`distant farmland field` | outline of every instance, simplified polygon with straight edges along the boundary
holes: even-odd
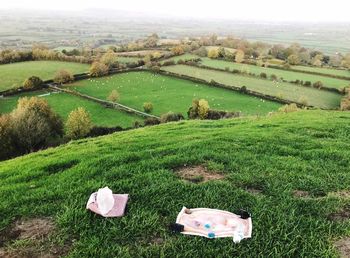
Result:
[[[58,113],[64,120],[66,120],[70,112],[75,109],[79,107],[84,107],[90,113],[93,123],[100,126],[120,126],[124,128],[132,126],[134,121],[142,121],[143,119],[138,116],[132,115],[127,113],[112,109],[106,108],[96,103],[77,97],[64,93],[52,93],[48,96],[41,96],[47,101],[54,111]],[[50,92],[42,90],[39,91],[2,98],[0,98],[0,114],[9,112],[15,108],[20,97],[31,96],[37,96],[44,95]]]
[[[265,114],[271,111],[276,111],[281,105],[277,103],[263,100],[261,99],[229,90],[212,87],[203,84],[199,84],[189,81],[160,75],[156,75],[149,72],[133,72],[129,73],[124,73],[108,77],[79,81],[73,84],[66,86],[82,93],[90,95],[98,98],[105,99],[112,90],[117,90],[120,94],[120,103],[137,109],[142,110],[143,102],[152,102],[154,106],[153,114],[160,115],[169,111],[186,113],[191,104],[192,100],[196,98],[204,98],[208,100],[211,108],[223,110],[236,111],[241,111],[245,114]]]
[[[301,99],[306,100],[308,104],[321,108],[338,108],[340,103],[341,95],[336,93],[296,85],[289,83],[278,82],[240,75],[230,73],[205,69],[184,65],[176,65],[174,66],[170,66],[162,67],[163,70],[193,77],[203,79],[209,82],[212,80],[222,84],[241,87],[244,86],[251,90],[269,95],[276,96],[293,101],[300,102]]]
[[[341,89],[345,87],[350,86],[350,81],[323,76],[303,73],[292,71],[281,70],[272,68],[268,68],[252,65],[242,64],[226,61],[207,58],[202,58],[202,64],[214,68],[224,69],[227,67],[231,70],[235,69],[249,73],[250,72],[258,75],[263,72],[269,76],[273,74],[277,76],[278,78],[282,78],[288,81],[293,81],[298,80],[309,81],[313,83],[320,81],[327,87]],[[340,70],[332,69],[326,69],[319,68],[317,72],[330,72],[330,74],[334,74]],[[342,73],[347,72],[350,78],[350,71],[339,71]],[[305,67],[302,66],[298,66],[297,69],[301,69]],[[313,69],[318,69],[316,68],[310,68]]]
[[[350,71],[348,70],[344,70],[328,68],[324,68],[305,66],[292,66],[291,68],[295,70],[306,71],[313,72],[322,73],[326,75],[328,74],[332,75],[348,77],[350,78]],[[349,82],[350,84],[350,81]]]
[[[74,74],[88,71],[89,65],[85,64],[75,63],[70,62],[50,61],[29,61],[27,62],[22,62],[10,64],[0,65],[0,91],[21,86],[25,79],[31,76],[37,76],[44,80],[52,79],[57,71],[61,69],[66,69]]]

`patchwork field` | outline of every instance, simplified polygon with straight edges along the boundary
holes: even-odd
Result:
[[[143,119],[138,116],[125,113],[125,112],[120,111],[103,107],[99,104],[80,98],[64,93],[51,93],[50,95],[42,96],[47,101],[54,111],[58,113],[64,120],[66,120],[70,112],[75,109],[79,107],[84,107],[90,113],[92,121],[94,124],[102,126],[120,126],[124,128],[132,126],[134,121],[142,121]],[[43,90],[24,94],[15,95],[10,97],[0,98],[0,114],[7,113],[11,111],[16,107],[18,99],[21,97],[29,96],[36,96],[45,95],[51,92]]]
[[[345,87],[350,86],[350,81],[323,76],[309,74],[292,71],[281,70],[272,68],[261,67],[253,65],[242,64],[226,61],[207,58],[201,58],[202,60],[201,64],[211,67],[215,68],[224,69],[227,67],[231,70],[235,69],[249,73],[249,72],[258,75],[263,72],[270,76],[273,74],[277,76],[278,78],[282,78],[288,81],[293,81],[298,80],[309,81],[312,83],[320,81],[327,87],[341,89]],[[332,69],[329,71],[334,72],[340,71]],[[318,69],[324,72],[328,71],[323,69]],[[301,69],[299,65],[296,69]],[[347,71],[349,76],[350,76],[350,72]],[[345,70],[340,72],[346,72]]]
[[[304,99],[310,105],[321,108],[330,109],[339,107],[341,98],[342,96],[339,94],[322,90],[295,85],[295,84],[279,82],[274,82],[270,80],[265,80],[257,78],[224,72],[205,69],[184,65],[176,65],[174,66],[170,66],[162,67],[162,70],[184,75],[191,76],[196,78],[203,79],[209,82],[212,80],[222,84],[241,87],[244,86],[251,90],[269,95],[276,96],[293,101],[300,102]]]
[[[52,79],[57,71],[61,69],[65,69],[75,74],[85,72],[89,70],[89,65],[85,64],[75,63],[71,62],[49,61],[30,61],[26,62],[22,62],[10,64],[0,65],[0,92],[11,88],[15,88],[21,86],[25,79],[29,78],[31,76],[37,76],[44,80]]]
[[[265,114],[271,111],[277,110],[280,106],[280,104],[245,95],[232,91],[195,83],[185,80],[160,75],[156,75],[149,72],[130,72],[102,78],[79,81],[73,84],[66,86],[82,93],[90,95],[102,99],[106,99],[110,92],[115,89],[120,93],[120,103],[142,111],[144,102],[152,102],[154,106],[153,114],[160,115],[169,111],[177,112],[181,112],[185,115],[194,98],[204,98],[208,100],[211,108],[232,111],[241,111],[245,114]]]

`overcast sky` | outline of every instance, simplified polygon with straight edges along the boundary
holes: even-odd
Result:
[[[61,0],[57,1],[47,0],[1,0],[0,9],[10,9],[14,8],[33,9],[44,9],[67,10],[79,11],[88,8],[103,8],[134,11],[152,14],[163,14],[177,16],[199,18],[216,18],[233,19],[256,20],[279,21],[307,21],[318,22],[331,21],[335,22],[344,21],[350,21],[350,0],[238,0],[216,0],[212,1],[198,0],[126,0],[119,1],[117,0]]]

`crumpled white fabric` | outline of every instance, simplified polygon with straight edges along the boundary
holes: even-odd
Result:
[[[114,205],[114,199],[112,190],[107,187],[105,187],[99,189],[96,196],[96,201],[99,209],[102,215],[106,215],[107,213],[111,211]]]

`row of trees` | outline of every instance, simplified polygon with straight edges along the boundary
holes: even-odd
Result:
[[[45,45],[34,45],[32,50],[28,51],[14,50],[4,50],[0,52],[0,64],[4,64],[24,61],[45,60],[65,61],[72,62],[87,63],[91,63],[95,59],[91,56],[84,56],[68,55],[52,50],[48,49]]]

